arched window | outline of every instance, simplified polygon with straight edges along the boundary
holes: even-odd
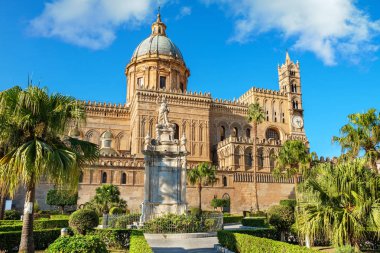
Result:
[[[199,128],[199,141],[201,141],[202,143],[203,139],[203,128],[201,125]]]
[[[274,169],[275,165],[275,157],[274,150],[272,149],[269,154],[269,158],[270,170],[272,171]]]
[[[79,177],[79,183],[82,183],[83,181],[83,171],[81,171]]]
[[[160,89],[165,89],[166,87],[166,77],[164,76],[160,76]]]
[[[247,158],[247,164],[248,166],[252,166],[252,159],[253,161],[252,157],[252,153],[248,153]]]
[[[259,168],[263,168],[264,162],[263,149],[261,148],[259,148],[257,152],[258,160],[258,166]]]
[[[235,127],[233,129],[233,137],[238,137],[238,129],[239,128]]]
[[[269,111],[267,109],[266,114],[266,121],[269,121]]]
[[[127,180],[127,178],[126,173],[122,173],[121,180],[121,184],[126,184]]]
[[[222,179],[223,183],[223,186],[226,187],[228,183],[227,181],[227,177],[225,176],[224,175]]]
[[[298,101],[293,101],[293,109],[298,109]]]
[[[246,137],[249,138],[251,137],[251,130],[252,129],[248,128],[246,130]]]
[[[175,125],[174,139],[177,139],[178,141],[179,137],[179,131],[180,133],[179,125],[175,123],[174,125]]]
[[[108,173],[104,172],[102,174],[102,183],[107,183],[107,174]]]
[[[279,140],[280,138],[279,139],[279,135],[278,131],[272,128],[269,128],[266,132],[266,138],[268,139],[272,139]]]
[[[220,141],[223,141],[225,138],[225,128],[226,127],[222,126],[220,128]]]
[[[182,83],[180,83],[180,88],[181,92],[184,92],[184,84]]]

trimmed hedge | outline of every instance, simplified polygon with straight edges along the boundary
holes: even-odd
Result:
[[[20,220],[21,214],[21,213],[16,210],[6,210],[4,213],[4,220]]]
[[[241,223],[241,222],[243,218],[243,216],[224,216],[223,219],[223,224],[232,223]]]
[[[72,227],[75,232],[80,234],[85,235],[87,231],[89,231],[96,227],[99,223],[99,218],[96,213],[96,212],[92,210],[80,209],[71,214],[69,219],[69,223],[70,227]]]
[[[236,230],[227,230],[233,233],[238,233],[245,234],[257,237],[270,239],[275,240],[280,240],[281,238],[281,233],[274,228],[259,228],[257,229]]]
[[[123,229],[95,229],[91,234],[99,236],[99,237],[106,245],[108,249],[127,249],[129,245],[131,230]]]
[[[82,235],[74,235],[76,236],[69,237],[67,236],[59,238],[50,245],[46,251],[48,253],[108,253],[105,243],[97,236],[89,235],[84,236]]]
[[[53,220],[68,220],[70,215],[62,214],[57,214],[55,215],[50,215],[50,219]]]
[[[35,249],[37,250],[41,250],[45,249],[52,243],[60,236],[60,228],[55,228],[57,229],[48,229],[33,231]],[[0,232],[0,250],[2,250],[8,252],[17,252],[20,243],[21,237],[21,231],[13,231],[11,232]]]
[[[63,228],[68,227],[68,220],[35,220],[33,223],[33,230],[51,229],[56,228]],[[1,221],[0,224],[0,232],[13,231],[21,231],[22,229],[22,221],[16,220],[11,220],[9,221]]]
[[[140,219],[141,214],[137,213],[133,214],[130,214],[119,216],[113,219],[109,220],[109,227],[120,229],[128,229],[126,228],[130,225],[133,225],[134,222],[138,222]]]
[[[244,217],[246,218],[242,219],[242,224],[243,226],[258,227],[265,227],[269,226],[267,224],[266,217]]]
[[[237,253],[260,253],[264,252],[269,253],[285,252],[290,253],[304,253],[319,252],[316,250],[310,249],[296,245],[292,245],[287,243],[277,241],[265,238],[261,238],[245,234],[239,233],[234,233],[230,231],[222,230],[224,231],[218,231],[217,235],[219,243],[224,247],[228,248],[228,249]]]
[[[4,225],[0,226],[0,232],[16,231],[21,231],[22,229],[22,224],[20,225],[16,224],[18,225]]]
[[[130,241],[129,253],[153,253],[152,249],[151,248],[147,242],[144,236],[142,231],[136,230],[134,230],[131,232]]]

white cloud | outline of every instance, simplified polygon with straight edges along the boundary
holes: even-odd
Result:
[[[187,16],[191,15],[192,11],[192,8],[188,6],[183,6],[180,10],[177,16],[176,17],[177,21],[178,20],[186,16]]]
[[[359,61],[360,57],[367,54],[378,50],[379,46],[373,43],[373,38],[380,34],[380,20],[372,21],[366,13],[358,9],[355,5],[356,0],[239,0],[202,0],[207,4],[215,3],[220,5],[236,18],[235,28],[236,32],[232,39],[239,42],[244,42],[248,41],[257,34],[272,31],[280,32],[285,38],[295,39],[294,49],[314,52],[325,64],[330,65],[336,64],[338,55],[347,58],[351,61],[355,62]]]
[[[42,14],[34,19],[30,23],[30,28],[32,33],[39,36],[59,38],[69,43],[93,49],[101,49],[110,45],[116,37],[115,33],[118,28],[123,25],[134,26],[140,24],[150,13],[153,9],[155,2],[151,0],[61,0],[55,0],[50,3],[46,3]]]

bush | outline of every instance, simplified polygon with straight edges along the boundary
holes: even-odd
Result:
[[[296,200],[294,199],[287,199],[283,200],[280,200],[279,204],[282,206],[286,206],[291,207],[294,211],[296,204]]]
[[[16,225],[22,225],[22,221],[20,220],[0,220],[0,226]]]
[[[335,253],[354,253],[356,252],[354,247],[353,247],[349,245],[344,245],[346,246],[339,247],[335,249]]]
[[[216,230],[217,223],[215,219],[209,218],[207,219],[205,219],[204,224],[204,225],[206,232],[211,232]]]
[[[268,210],[268,220],[269,224],[275,227],[280,231],[290,231],[290,229],[292,225],[295,221],[293,208],[289,206],[278,205],[274,205],[276,206],[271,206]]]
[[[101,240],[98,236],[89,235],[85,236],[81,235],[77,235],[70,237],[60,237],[49,246],[46,252],[49,253],[107,253],[106,245]]]
[[[20,224],[15,224],[17,225],[6,225],[0,226],[0,232],[15,231],[21,231],[22,229],[22,224],[18,225]]]
[[[230,200],[228,199],[222,199],[214,198],[213,200],[212,198],[210,205],[215,208],[222,207],[226,207],[230,204]]]
[[[99,218],[96,213],[97,212],[90,210],[82,209],[76,211],[70,215],[69,222],[70,227],[72,227],[74,231],[80,234],[84,235],[88,231],[92,229],[98,225],[99,223]]]
[[[76,193],[74,194],[69,191],[65,190],[51,189],[47,192],[46,201],[47,205],[59,206],[63,215],[64,211],[65,206],[70,206],[75,205],[77,204],[78,194]]]
[[[270,239],[275,240],[280,240],[280,232],[273,228],[256,228],[258,229],[254,229],[236,230],[229,230],[230,232],[237,233],[245,234],[257,237]]]
[[[71,215],[60,214],[56,214],[54,215],[50,215],[50,219],[53,220],[69,220],[69,216]]]
[[[15,210],[7,210],[6,212],[5,210],[4,216],[4,220],[20,220],[21,216],[21,213]]]
[[[199,219],[195,216],[189,215],[182,215],[169,214],[153,219],[149,221],[144,224],[144,228],[145,232],[150,233],[192,233],[201,231],[201,223]]]
[[[69,223],[67,219],[63,220],[35,220],[33,223],[33,229],[36,230],[46,229],[57,228],[67,228],[69,225]]]
[[[129,225],[133,225],[133,222],[138,222],[140,219],[141,214],[135,213],[137,214],[131,214],[120,216],[109,221],[109,227],[120,229],[127,229]]]
[[[151,248],[147,242],[144,236],[142,231],[136,230],[135,230],[131,232],[130,241],[129,253],[153,253],[152,249]]]
[[[232,223],[241,223],[241,222],[243,218],[243,216],[224,216],[223,219],[223,224]]]
[[[109,214],[114,215],[122,214],[126,212],[125,211],[123,208],[117,207],[112,207],[109,212]]]
[[[97,235],[106,245],[108,249],[127,249],[129,244],[129,240],[131,231],[130,230],[122,229],[95,229],[92,233],[93,235]]]
[[[219,243],[224,247],[225,247],[232,251],[242,253],[259,253],[263,252],[270,253],[284,252],[291,253],[304,253],[319,252],[316,250],[310,249],[296,245],[293,245],[268,239],[266,238],[261,238],[245,234],[239,233],[235,233],[230,231],[222,230],[217,233]]]
[[[38,250],[43,250],[47,248],[49,244],[53,243],[60,235],[60,230],[62,230],[58,228],[56,229],[47,229],[43,230],[33,231],[35,249]],[[18,248],[20,243],[21,237],[21,231],[13,231],[11,232],[0,232],[0,251],[11,252],[17,251]]]
[[[242,224],[243,226],[258,227],[266,227],[268,226],[266,222],[266,217],[246,217],[242,219]]]
[[[201,214],[201,210],[199,208],[195,207],[191,207],[190,210],[190,214],[196,216],[200,215]]]

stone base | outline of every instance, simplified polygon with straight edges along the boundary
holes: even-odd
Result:
[[[187,205],[185,204],[176,204],[178,203],[172,204],[162,204],[148,203],[144,203],[142,209],[142,215],[140,221],[141,222],[145,222],[151,219],[162,216],[169,213],[174,214],[180,215],[186,213],[187,209]]]

